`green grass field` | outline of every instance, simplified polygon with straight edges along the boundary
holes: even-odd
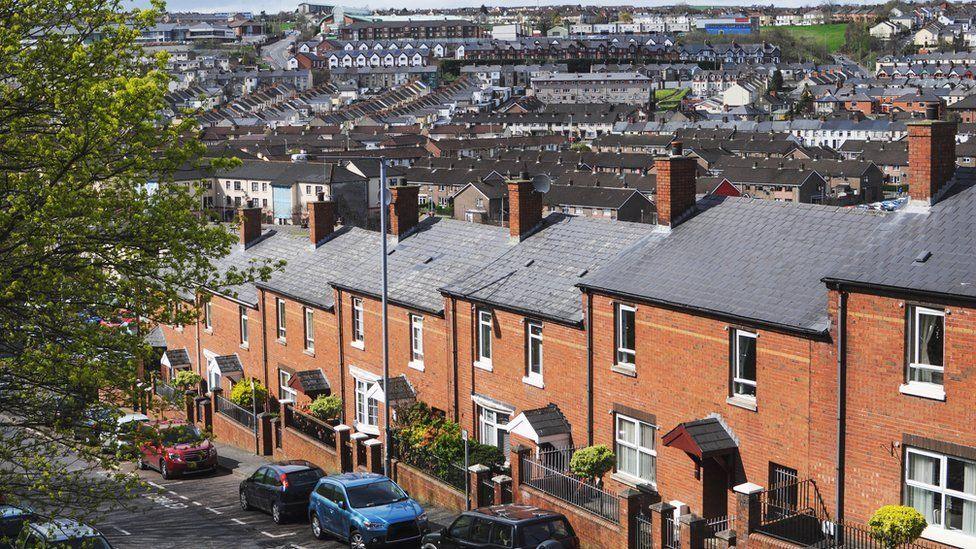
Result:
[[[839,23],[835,24],[831,24],[808,26],[790,26],[776,27],[788,32],[801,40],[810,40],[819,45],[824,43],[825,39],[828,51],[832,53],[837,51],[844,45],[847,23]]]
[[[655,90],[655,98],[657,102],[657,106],[658,110],[668,110],[676,108],[679,106],[681,100],[687,95],[690,90],[687,88],[682,88],[678,89],[661,89]]]

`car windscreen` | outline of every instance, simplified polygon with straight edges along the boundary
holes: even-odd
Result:
[[[112,549],[109,544],[102,536],[87,537],[68,540],[63,540],[55,542],[49,542],[43,547],[71,548],[74,549]]]
[[[319,478],[323,477],[323,472],[316,468],[314,469],[308,469],[291,472],[286,474],[286,477],[289,483],[296,484],[309,484],[317,482]]]
[[[194,425],[174,425],[161,430],[160,432],[164,446],[170,446],[178,444],[193,443],[201,442],[203,437],[198,428]]]
[[[346,488],[349,500],[350,506],[356,508],[372,507],[390,504],[399,501],[407,499],[406,494],[396,484],[389,480],[384,480],[362,485]]]

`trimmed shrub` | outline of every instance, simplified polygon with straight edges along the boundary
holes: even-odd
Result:
[[[874,538],[888,548],[894,548],[900,545],[913,542],[920,536],[927,525],[926,520],[922,514],[912,507],[896,505],[886,505],[876,511],[868,523]]]
[[[234,385],[231,391],[230,400],[237,405],[248,409],[252,407],[252,389],[251,382],[254,381],[254,386],[253,393],[257,400],[259,406],[267,400],[268,396],[267,388],[257,379],[243,379]]]
[[[331,420],[339,417],[342,410],[342,399],[336,395],[320,395],[309,405],[309,410],[314,417],[323,420]]]
[[[596,445],[577,450],[573,455],[570,461],[570,469],[575,475],[586,478],[600,481],[604,475],[614,467],[616,457],[610,448],[605,445]]]
[[[198,387],[202,380],[202,377],[198,374],[187,369],[182,369],[177,372],[172,381],[172,385],[185,390]]]

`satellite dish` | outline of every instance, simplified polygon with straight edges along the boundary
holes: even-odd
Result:
[[[534,191],[538,193],[543,194],[547,193],[550,189],[552,184],[550,176],[546,174],[538,174],[533,177],[531,181]]]

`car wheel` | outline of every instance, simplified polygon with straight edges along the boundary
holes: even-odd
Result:
[[[365,539],[361,533],[354,530],[350,535],[349,540],[349,544],[351,549],[366,549],[366,544]]]
[[[244,490],[240,490],[240,506],[242,510],[246,511],[250,510],[249,502],[248,502],[246,494]]]
[[[281,525],[284,521],[284,516],[279,505],[276,501],[272,506],[271,511],[272,518],[274,523]]]
[[[322,540],[326,538],[325,532],[321,525],[320,520],[317,513],[313,512],[310,520],[311,524],[311,529],[314,537],[319,540]]]
[[[438,547],[431,543],[427,543],[422,546],[422,549],[438,549]]]
[[[137,462],[136,465],[138,470],[148,470],[148,466],[145,462],[141,456],[137,458]]]
[[[172,475],[169,470],[166,464],[165,460],[160,460],[159,464],[161,468],[159,468],[162,478],[168,480],[172,478]]]

